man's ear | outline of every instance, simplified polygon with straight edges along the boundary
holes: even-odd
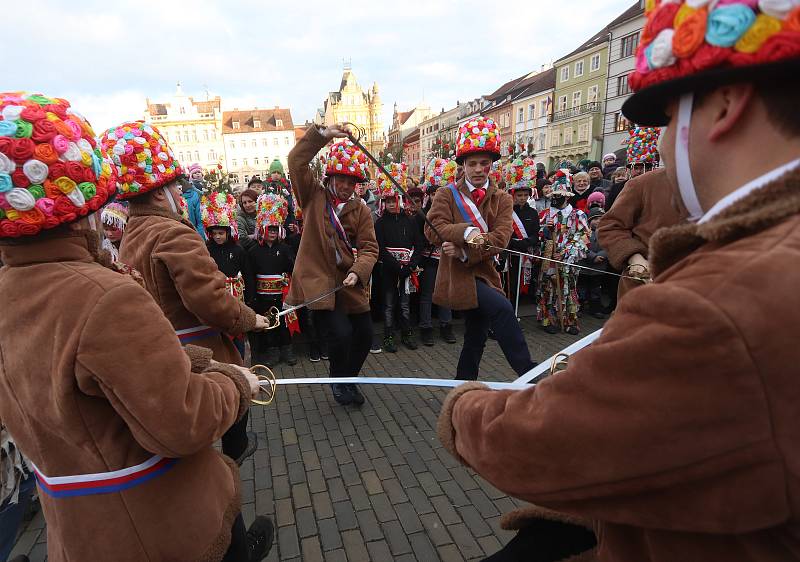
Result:
[[[754,93],[754,88],[752,84],[733,84],[720,87],[710,94],[703,103],[708,105],[711,115],[707,137],[709,141],[716,141],[733,130],[739,124],[746,111],[750,109]]]

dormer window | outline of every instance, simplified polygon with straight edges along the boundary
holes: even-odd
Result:
[[[254,120],[253,124],[254,128],[261,128],[261,123],[260,119],[254,119]]]
[[[232,123],[232,128],[236,130],[239,130],[240,128],[240,123],[238,120],[234,120]]]
[[[276,127],[281,128],[283,127],[283,123],[282,119],[276,119]]]

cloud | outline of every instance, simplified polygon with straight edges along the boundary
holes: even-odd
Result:
[[[15,56],[5,57],[0,90],[34,90],[66,97],[96,125],[108,126],[124,118],[141,118],[145,97],[166,102],[179,80],[187,94],[202,97],[205,89],[222,96],[225,107],[289,105],[296,123],[312,117],[329,92],[338,89],[343,60],[351,60],[356,76],[364,88],[378,81],[389,125],[393,103],[406,110],[423,100],[437,110],[494,91],[500,84],[551,62],[577,47],[632,4],[632,0],[570,0],[569,6],[517,0],[493,6],[482,0],[409,0],[401,5],[389,0],[328,2],[323,0],[260,2],[256,0],[230,0],[224,3],[205,0],[138,0],[134,2],[28,0],[15,5],[14,24],[5,28],[4,43]]]

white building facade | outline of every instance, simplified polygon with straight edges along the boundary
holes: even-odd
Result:
[[[245,186],[252,178],[257,176],[263,180],[269,177],[270,164],[277,159],[287,172],[289,151],[295,146],[295,134],[290,109],[277,108],[271,109],[260,109],[225,111],[222,117],[222,133],[225,157],[225,170],[235,186]]]
[[[420,142],[420,159],[423,166],[434,156],[449,158],[450,152],[454,154],[456,138],[459,108],[458,106],[446,111],[442,109],[440,113],[423,121],[419,124]]]
[[[193,163],[198,163],[206,170],[216,169],[218,164],[224,163],[224,152],[222,140],[222,121],[221,100],[219,96],[199,101],[183,93],[180,83],[178,83],[175,95],[166,103],[151,102],[148,98],[143,120],[156,126],[166,138],[180,163],[185,167]]]
[[[628,80],[628,74],[635,69],[636,51],[639,43],[641,31],[646,20],[642,9],[628,18],[610,27],[609,63],[608,80],[606,91],[607,94],[603,124],[603,154],[618,152],[626,148],[629,130],[633,125],[624,118],[621,111],[622,105],[632,94]]]

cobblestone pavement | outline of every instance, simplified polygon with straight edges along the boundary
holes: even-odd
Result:
[[[514,535],[499,528],[500,515],[522,504],[502,493],[456,461],[442,448],[435,433],[436,419],[447,390],[428,387],[362,385],[367,404],[360,408],[336,405],[327,386],[281,387],[273,406],[251,408],[251,423],[259,438],[259,449],[241,468],[244,519],[248,525],[258,513],[272,516],[276,524],[276,544],[266,561],[342,562],[381,561],[421,562],[477,560],[495,552]],[[455,326],[459,344],[449,345],[437,339],[435,346],[369,356],[362,375],[453,378],[464,326]],[[521,320],[533,357],[540,361],[601,326],[603,321],[584,317],[581,336],[545,334],[530,317]],[[34,562],[46,559],[44,521],[40,511],[21,535],[13,554],[28,553]],[[481,366],[481,380],[512,381],[515,377],[495,342],[489,340]],[[278,366],[277,377],[327,376],[327,362],[312,363],[304,356],[295,367]]]

